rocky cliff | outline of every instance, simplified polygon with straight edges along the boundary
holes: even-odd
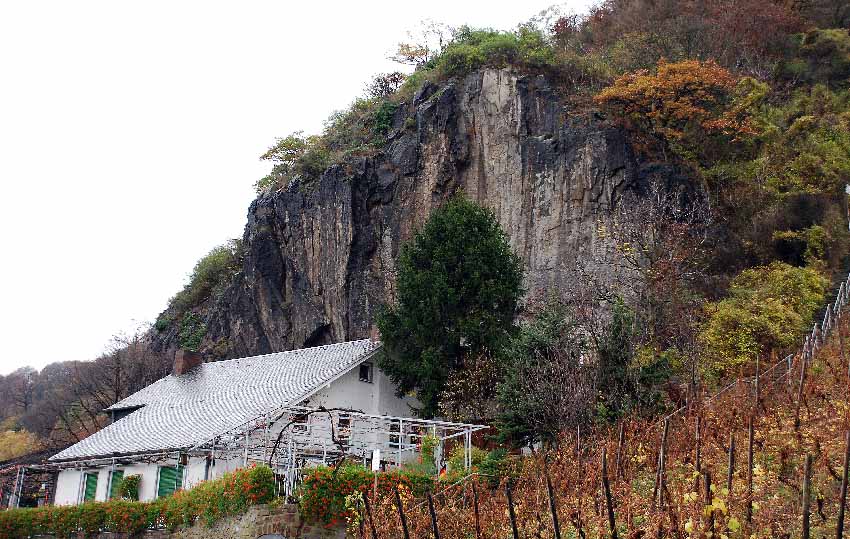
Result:
[[[528,293],[540,293],[562,282],[573,263],[598,247],[597,224],[609,215],[619,196],[641,176],[625,132],[592,115],[567,115],[553,87],[543,77],[520,75],[508,70],[484,70],[439,87],[426,83],[411,101],[398,109],[385,149],[374,157],[360,158],[329,168],[317,181],[262,195],[251,204],[244,236],[246,251],[242,269],[221,297],[206,309],[206,348],[220,357],[236,357],[366,337],[380,307],[393,298],[395,262],[401,246],[426,219],[430,211],[459,189],[494,211],[526,265]],[[162,351],[176,348],[174,331],[155,336],[154,346]]]

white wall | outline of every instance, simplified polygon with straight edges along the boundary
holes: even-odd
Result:
[[[80,491],[83,472],[79,470],[67,469],[61,471],[58,475],[56,488],[55,505],[76,505],[78,501]]]
[[[325,406],[356,409],[368,414],[408,417],[412,416],[411,407],[419,404],[415,398],[409,397],[399,398],[395,396],[395,387],[391,380],[371,361],[373,365],[373,383],[359,381],[359,365],[329,385],[321,389],[311,397],[305,401],[305,405],[311,407]]]
[[[191,457],[185,469],[184,476],[184,488],[188,489],[205,480],[206,466],[207,461],[205,457]]]
[[[380,371],[373,360],[373,382],[364,382],[359,380],[359,365],[329,385],[324,387],[304,402],[304,406],[315,408],[321,406],[328,408],[345,408],[362,411],[363,413],[378,416],[413,417],[413,408],[420,405],[415,398],[406,396],[400,398],[396,396],[395,386],[386,374]],[[374,448],[385,446],[389,440],[389,435],[369,434],[358,434],[361,441]],[[419,457],[412,451],[405,451],[402,455],[402,460],[408,460]],[[396,454],[391,455],[384,454],[382,459],[395,460]],[[327,421],[321,417],[315,417],[310,420],[322,423]],[[415,443],[412,437],[405,437],[405,443]],[[329,442],[329,448],[334,445]]]

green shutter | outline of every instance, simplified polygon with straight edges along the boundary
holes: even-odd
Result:
[[[182,480],[183,468],[179,464],[178,466],[164,466],[159,468],[159,476],[157,497],[166,497],[171,495],[182,486]]]
[[[121,484],[123,480],[123,471],[119,470],[115,470],[111,472],[110,476],[109,499],[117,498],[119,495]]]
[[[85,502],[94,501],[95,499],[98,479],[98,475],[94,473],[85,473],[85,483],[83,501]]]

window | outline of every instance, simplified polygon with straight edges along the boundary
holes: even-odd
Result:
[[[309,433],[309,414],[298,414],[292,418],[292,431],[295,433],[300,433],[305,434]]]
[[[359,365],[359,381],[371,383],[373,380],[373,364],[369,362],[366,362]]]
[[[121,470],[114,470],[110,472],[109,481],[108,495],[108,499],[113,499],[119,497],[119,493],[123,479],[124,472]]]
[[[95,499],[98,479],[98,473],[84,473],[84,482],[82,496],[82,501],[85,502],[94,501]]]
[[[350,416],[341,414],[339,417],[338,422],[337,440],[342,444],[346,444],[350,441],[351,433],[351,420]]]
[[[159,468],[158,476],[157,497],[159,498],[169,496],[182,487],[183,471],[183,467],[179,464],[176,466],[163,466]]]
[[[401,440],[399,434],[389,434],[389,444],[391,448],[396,448],[396,449],[401,447]],[[401,427],[400,423],[394,422],[389,425],[389,431],[392,433],[399,433]]]

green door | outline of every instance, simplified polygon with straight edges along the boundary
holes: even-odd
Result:
[[[109,499],[117,498],[119,496],[119,492],[123,478],[123,471],[119,470],[115,470],[110,473]]]
[[[178,465],[179,466],[164,466],[159,468],[159,477],[157,493],[157,497],[166,497],[172,494],[182,486],[182,481],[183,467]]]
[[[95,501],[98,477],[97,473],[86,473],[84,476],[84,483],[83,502]]]

